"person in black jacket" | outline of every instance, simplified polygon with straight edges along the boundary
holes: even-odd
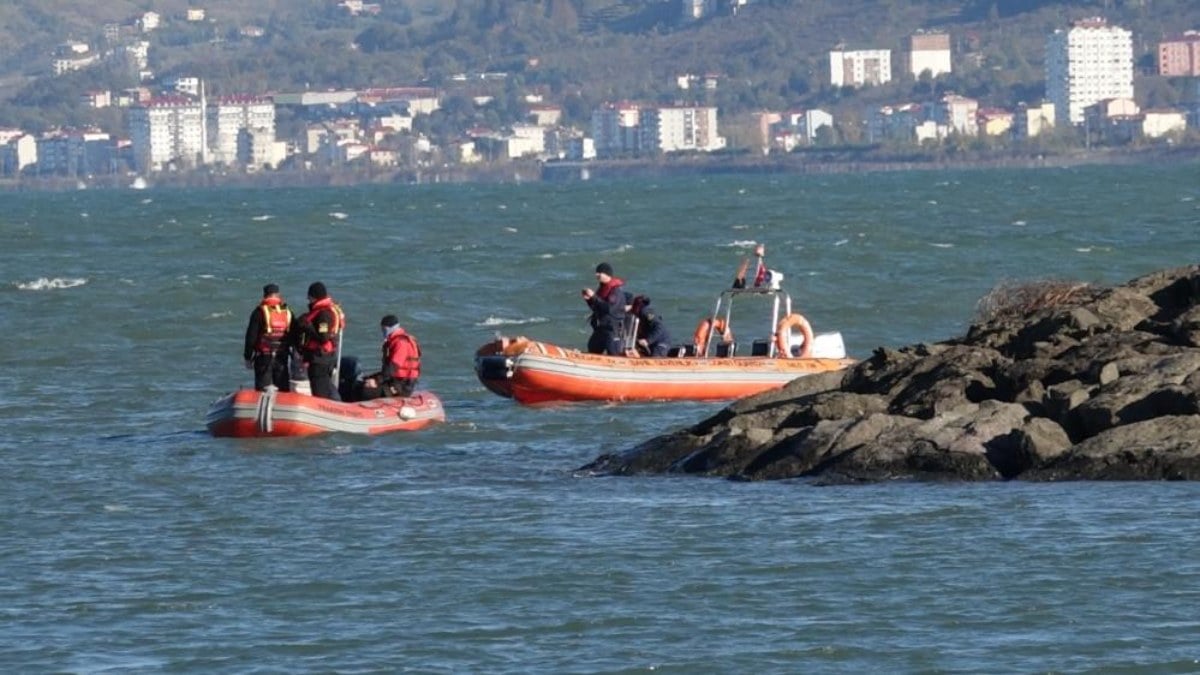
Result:
[[[292,325],[290,342],[297,347],[307,366],[307,372],[312,396],[337,400],[337,388],[333,381],[333,371],[337,367],[338,349],[345,322],[344,315],[339,305],[330,298],[324,283],[314,281],[307,291],[309,312],[297,318]]]
[[[595,354],[624,355],[622,328],[626,311],[626,295],[623,289],[624,282],[615,276],[612,266],[605,261],[595,267],[595,272],[599,285],[595,291],[587,287],[580,292],[591,310],[589,322],[593,330],[587,345],[588,352]]]
[[[638,295],[633,298],[631,305],[631,313],[638,318],[638,323],[636,347],[640,355],[653,357],[664,357],[668,355],[671,345],[671,337],[660,315],[648,308],[651,302],[649,297]]]
[[[253,369],[255,377],[255,389],[261,391],[273,384],[281,391],[289,391],[289,348],[287,337],[293,314],[281,297],[279,287],[272,282],[263,287],[263,298],[250,315],[245,335],[243,357],[246,368]]]

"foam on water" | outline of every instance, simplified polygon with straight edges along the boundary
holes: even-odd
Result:
[[[537,316],[523,319],[506,318],[493,316],[489,316],[484,320],[475,324],[478,327],[487,327],[510,326],[547,323],[549,319]]]
[[[21,290],[36,291],[58,290],[72,288],[84,285],[89,282],[87,278],[70,278],[58,277],[52,278],[43,277],[27,282],[15,282],[15,287]]]

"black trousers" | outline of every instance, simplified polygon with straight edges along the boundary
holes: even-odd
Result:
[[[315,397],[338,400],[338,396],[332,379],[335,357],[331,355],[312,358],[309,362],[307,372],[312,395]]]
[[[359,391],[358,400],[370,400],[385,397],[406,397],[412,395],[416,385],[416,380],[409,379],[395,381],[385,384],[380,387],[361,387]]]
[[[619,335],[611,331],[597,329],[593,332],[588,341],[587,348],[588,352],[594,354],[624,355],[623,341]]]
[[[289,391],[290,383],[290,377],[288,365],[288,357],[286,352],[279,352],[275,354],[256,354],[253,360],[253,367],[255,378],[255,389],[261,391],[265,390],[267,386],[273,384],[281,391]]]

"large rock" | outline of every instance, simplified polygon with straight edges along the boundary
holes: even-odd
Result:
[[[740,400],[691,427],[652,438],[624,452],[601,456],[583,470],[603,474],[682,473],[756,480],[810,477],[821,483],[902,479],[943,480],[1200,479],[1200,265],[1150,274],[1113,289],[1076,285],[1021,314],[972,325],[965,337],[895,349],[882,347],[847,371],[800,378],[781,389]]]

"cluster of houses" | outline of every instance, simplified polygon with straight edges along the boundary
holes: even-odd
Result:
[[[1083,127],[1090,142],[1092,137],[1111,145],[1184,133],[1186,128],[1200,126],[1200,32],[1188,31],[1160,42],[1158,50],[1158,75],[1192,80],[1189,108],[1141,110],[1134,99],[1132,33],[1100,18],[1089,18],[1075,22],[1069,29],[1058,29],[1047,38],[1045,65],[1046,101],[1020,104],[1013,110],[982,106],[976,99],[949,93],[933,101],[895,103],[864,112],[865,140],[872,142],[893,141],[904,143],[940,142],[952,137],[1008,137],[1026,140],[1061,126]],[[758,118],[766,152],[775,149],[786,151],[816,141],[822,125],[835,126],[834,116],[820,109],[785,113],[764,113]],[[862,87],[884,84],[892,80],[893,56],[888,49],[836,50],[829,52],[831,86]],[[947,33],[921,33],[910,36],[899,60],[912,78],[935,78],[953,71],[951,40]]]
[[[121,92],[87,91],[85,101],[93,107],[126,106],[128,135],[118,138],[96,129],[61,130],[39,135],[0,127],[0,173],[66,175],[192,170],[204,167],[254,171],[288,167],[302,169],[356,166],[385,168],[492,162],[524,158],[586,160],[685,152],[713,152],[728,147],[718,128],[718,109],[706,105],[608,102],[593,110],[588,130],[563,126],[563,110],[534,92],[526,95],[527,120],[504,129],[463,129],[460,137],[440,147],[414,129],[414,119],[439,110],[446,92],[429,86],[209,97],[199,77],[176,77],[155,87],[143,86]],[[1097,19],[1087,19],[1049,36],[1046,45],[1046,100],[1008,110],[984,107],[971,98],[948,93],[934,101],[885,105],[861,114],[861,139],[872,142],[925,143],[956,137],[1034,137],[1057,127],[1085,127],[1089,133],[1112,143],[1177,134],[1195,124],[1200,103],[1187,110],[1140,110],[1133,97],[1133,52],[1130,32]],[[837,141],[832,132],[840,126],[832,113],[818,109],[757,114],[756,125],[764,151],[790,151],[801,145]],[[838,50],[829,52],[829,83],[837,87],[866,87],[890,82],[894,68],[890,49]],[[936,78],[954,71],[950,36],[943,32],[922,32],[909,37],[898,61],[913,78]],[[1191,78],[1196,84],[1194,100],[1200,102],[1200,33],[1191,31],[1159,44],[1158,67],[1165,76]],[[717,88],[718,75],[679,75],[675,84],[680,91]],[[283,109],[305,125],[301,135],[278,139],[275,114]],[[150,11],[116,30],[142,32],[154,30],[162,18]],[[133,39],[118,51],[144,70],[147,42]],[[448,85],[464,92],[472,80],[504,79],[503,72],[452,77]],[[59,55],[75,54],[80,63],[90,54],[85,44],[67,43]],[[351,13],[371,12],[375,6],[347,0],[338,6]],[[695,14],[714,9],[712,2],[684,3]],[[473,105],[488,106],[490,95],[471,94]],[[187,21],[204,21],[204,10],[188,10]],[[743,3],[733,2],[723,9],[734,10]]]

